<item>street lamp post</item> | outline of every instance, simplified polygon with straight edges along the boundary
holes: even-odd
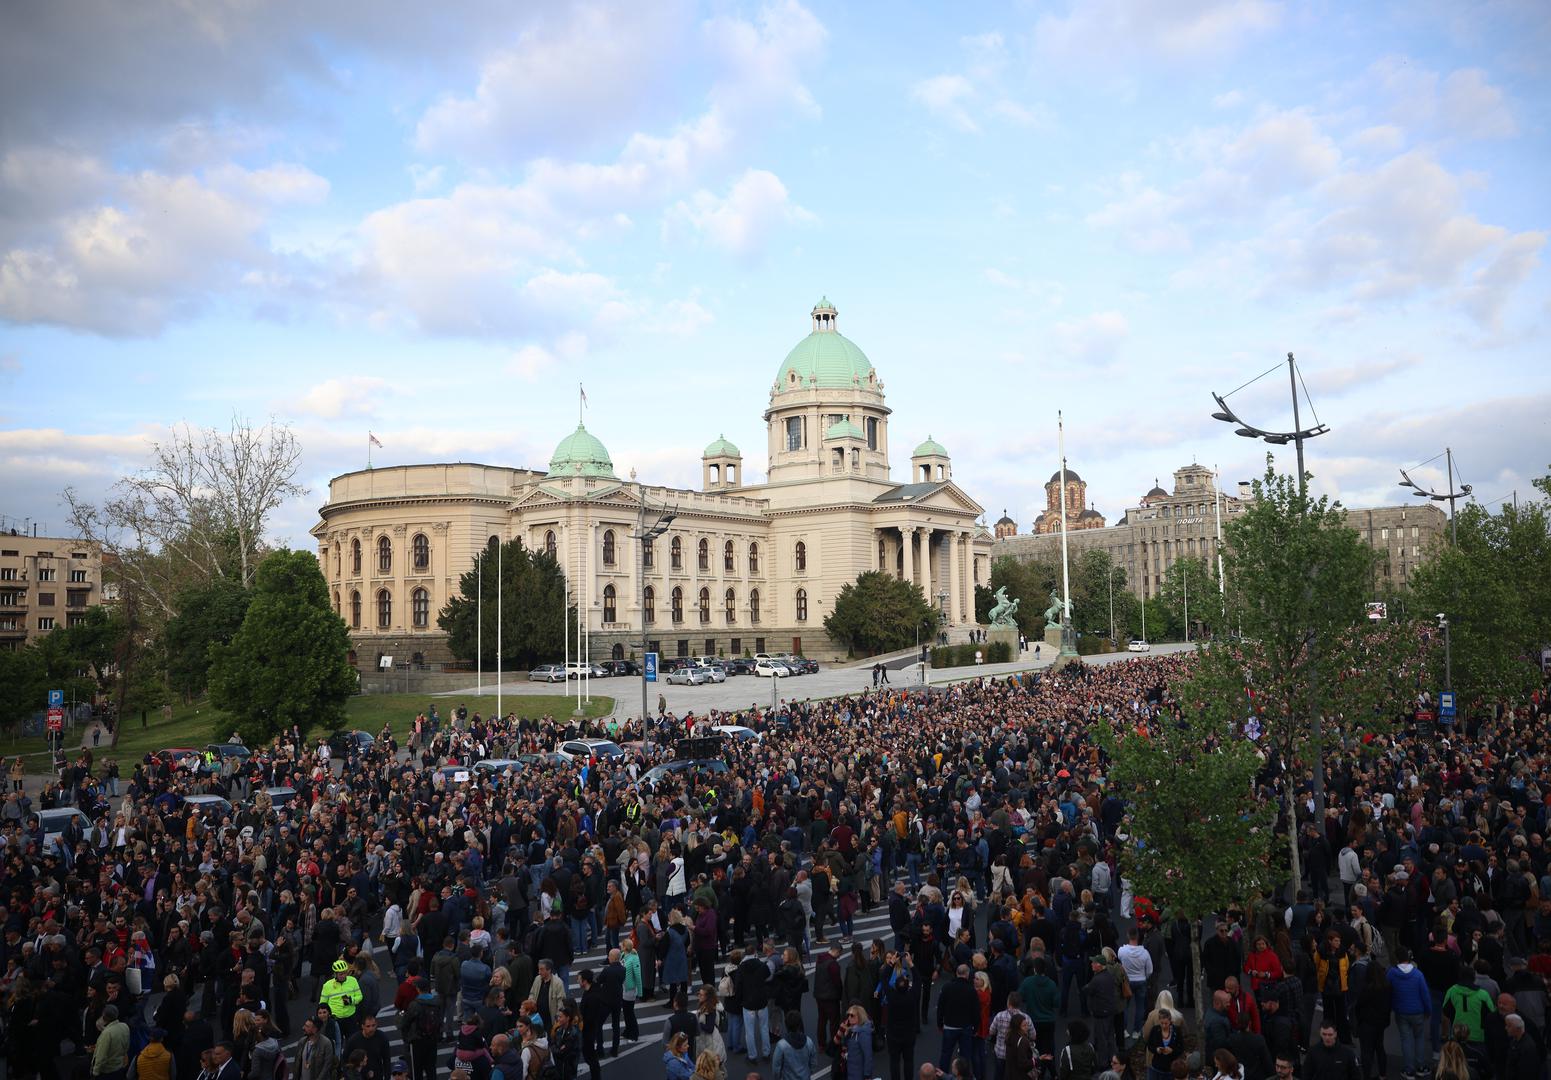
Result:
[[[1404,469],[1400,470],[1402,478],[1400,486],[1413,489],[1413,493],[1416,497],[1428,499],[1437,502],[1447,501],[1449,505],[1450,543],[1451,547],[1457,547],[1457,536],[1455,520],[1455,504],[1457,499],[1467,497],[1474,490],[1470,484],[1461,484],[1458,490],[1454,490],[1454,475],[1452,467],[1452,449],[1446,446],[1445,453],[1447,464],[1448,490],[1439,492],[1424,488],[1412,480]]]
[[[1288,352],[1286,360],[1293,407],[1294,430],[1290,432],[1275,432],[1256,427],[1239,418],[1221,394],[1212,393],[1220,411],[1211,414],[1213,419],[1238,425],[1234,433],[1241,437],[1262,440],[1271,445],[1285,445],[1292,441],[1296,450],[1300,512],[1306,512],[1307,484],[1303,445],[1305,441],[1329,432],[1330,428],[1317,420],[1314,426],[1306,429],[1302,427],[1298,391],[1298,379],[1293,352]],[[1323,825],[1325,809],[1322,722],[1321,709],[1311,708],[1311,732],[1315,747],[1313,766],[1313,779],[1316,820]],[[1312,633],[1308,644],[1312,654],[1314,642]]]
[[[645,554],[650,544],[665,532],[677,515],[665,510],[656,515],[656,519],[650,529],[646,525],[646,502],[644,484],[638,482],[638,507],[637,538],[639,542],[638,607],[640,613],[642,664],[641,680],[642,726],[643,748],[649,754],[650,748],[648,688],[645,658],[648,647],[646,613],[644,601],[645,583]]]

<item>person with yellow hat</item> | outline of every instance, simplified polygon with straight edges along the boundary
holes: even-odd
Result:
[[[348,1038],[356,1030],[356,1011],[362,999],[360,986],[350,970],[350,964],[342,958],[334,961],[332,967],[333,977],[325,982],[320,992],[320,1004],[326,1005],[341,1029],[343,1037]]]

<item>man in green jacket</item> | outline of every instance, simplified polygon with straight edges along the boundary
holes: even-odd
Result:
[[[130,1031],[126,1024],[119,1020],[117,1007],[106,1005],[97,1021],[98,1037],[92,1049],[93,1053],[89,1074],[96,1080],[125,1080],[129,1061]]]

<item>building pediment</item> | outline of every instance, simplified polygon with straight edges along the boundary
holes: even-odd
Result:
[[[930,510],[979,517],[985,510],[953,482],[941,481],[900,485],[887,490],[873,499],[874,507],[881,509],[907,506],[913,508],[920,507]]]

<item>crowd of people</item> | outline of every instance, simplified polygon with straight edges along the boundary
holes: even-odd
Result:
[[[1297,801],[1304,877],[1279,895],[1225,896],[1218,914],[1195,926],[1158,899],[1135,895],[1123,873],[1128,793],[1108,786],[1096,730],[1106,719],[1130,728],[1170,722],[1172,687],[1192,661],[1181,655],[962,683],[925,693],[881,686],[834,699],[701,717],[655,717],[649,744],[638,722],[530,720],[428,710],[405,733],[335,751],[296,732],[223,764],[148,756],[110,787],[105,766],[68,766],[36,796],[13,789],[0,816],[0,980],[6,1077],[26,1080],[569,1080],[641,1045],[647,1009],[666,1010],[655,1061],[669,1080],[723,1080],[746,1060],[785,1080],[807,1080],[826,1066],[846,1080],[951,1074],[964,1080],[1376,1079],[1543,1080],[1551,947],[1551,873],[1545,841],[1551,728],[1543,693],[1507,709],[1476,710],[1458,731],[1407,727],[1331,747],[1321,820],[1308,785],[1267,747],[1259,786],[1265,799]],[[712,723],[747,725],[761,738],[722,744],[724,771],[701,768],[643,781],[680,735]],[[584,734],[616,738],[625,756],[565,761],[550,752]],[[38,810],[79,806],[91,823],[46,836]],[[473,770],[475,761],[529,756],[507,774]],[[211,812],[189,798],[221,794],[234,809]],[[883,925],[887,933],[857,933],[858,917]],[[935,1027],[936,1052],[916,1049]],[[295,789],[282,804],[267,789]]]

